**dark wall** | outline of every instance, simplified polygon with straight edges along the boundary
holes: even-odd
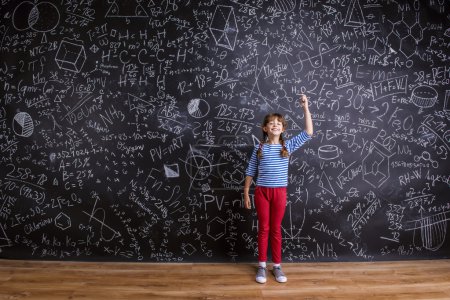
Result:
[[[304,125],[304,114],[297,101],[301,92],[309,96],[315,132],[313,139],[291,156],[288,201],[283,226],[283,261],[356,261],[449,258],[450,248],[448,221],[450,217],[449,179],[450,171],[450,50],[449,7],[446,1],[325,0],[321,1],[280,0],[218,1],[3,1],[0,10],[0,94],[0,256],[4,258],[39,259],[190,262],[205,261],[257,261],[257,221],[255,210],[244,210],[242,192],[244,174],[252,149],[262,135],[260,125],[265,114],[276,111],[285,115],[289,124],[287,138],[299,133]]]

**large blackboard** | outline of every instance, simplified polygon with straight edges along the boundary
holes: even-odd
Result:
[[[356,261],[449,258],[450,248],[448,225],[450,214],[449,182],[450,168],[450,52],[449,5],[446,0],[412,1],[350,0],[151,1],[43,1],[3,1],[0,10],[0,128],[0,254],[1,258],[81,260],[189,262],[257,261],[257,219],[254,210],[243,209],[243,177],[253,147],[262,136],[260,123],[267,112],[281,112],[289,121],[288,138],[303,130],[304,116],[296,101],[301,93],[309,95],[315,132],[313,139],[290,157],[289,196],[283,226],[283,261]]]

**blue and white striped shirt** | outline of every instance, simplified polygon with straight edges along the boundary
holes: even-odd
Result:
[[[282,157],[280,153],[282,146],[281,144],[263,144],[262,149],[263,157],[259,159],[257,156],[257,152],[259,148],[259,145],[255,146],[246,171],[247,176],[255,177],[256,174],[257,176],[256,186],[273,187],[283,187],[287,186],[288,180],[288,173],[289,157]],[[285,144],[289,154],[291,154],[311,138],[304,130],[300,134],[286,141]]]

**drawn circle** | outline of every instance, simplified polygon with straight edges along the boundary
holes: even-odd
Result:
[[[60,15],[58,10],[56,6],[49,2],[45,2],[34,4],[28,1],[24,1],[18,5],[15,9],[13,13],[12,20],[14,28],[20,31],[26,30],[31,28],[35,31],[40,32],[47,32],[53,30],[58,24],[60,19]]]
[[[30,16],[33,9],[35,9],[35,5],[31,2],[27,1],[20,3],[15,9],[13,13],[12,18],[13,25],[15,29],[21,31],[29,29],[31,25],[30,24]]]
[[[191,100],[190,100],[187,106],[188,111],[191,116],[195,118],[202,118],[206,116],[209,112],[210,108],[209,104],[204,99],[196,98]]]
[[[194,180],[202,180],[206,178],[210,175],[212,171],[212,167],[209,161],[209,160],[202,156],[200,155],[192,154],[187,158],[186,162],[185,167],[188,176]]]
[[[339,156],[339,150],[337,146],[333,145],[322,145],[324,146],[320,146],[318,150],[318,154],[319,158],[327,160],[335,159],[336,158]]]
[[[13,121],[13,129],[16,134],[20,136],[27,137],[31,136],[33,134],[34,128],[33,121],[31,117],[28,113],[24,112],[19,112],[21,113],[16,114]]]
[[[434,105],[437,99],[438,95],[436,91],[436,90],[429,86],[423,85],[421,86],[415,87],[412,93],[411,99],[414,104],[419,107],[424,108],[430,107]]]
[[[60,18],[58,9],[54,4],[47,2],[43,2],[36,5],[35,6],[30,13],[29,20],[32,19],[32,22],[29,21],[30,27],[34,30],[40,32],[47,32],[52,30],[57,27]]]

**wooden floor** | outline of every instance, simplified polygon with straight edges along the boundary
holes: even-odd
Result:
[[[0,299],[100,299],[104,300],[121,299],[261,299],[406,299],[450,299],[450,260],[356,263],[286,263],[282,266],[289,280],[286,284],[278,284],[271,275],[265,285],[254,282],[255,264],[190,264],[117,263],[57,262],[0,260]]]

